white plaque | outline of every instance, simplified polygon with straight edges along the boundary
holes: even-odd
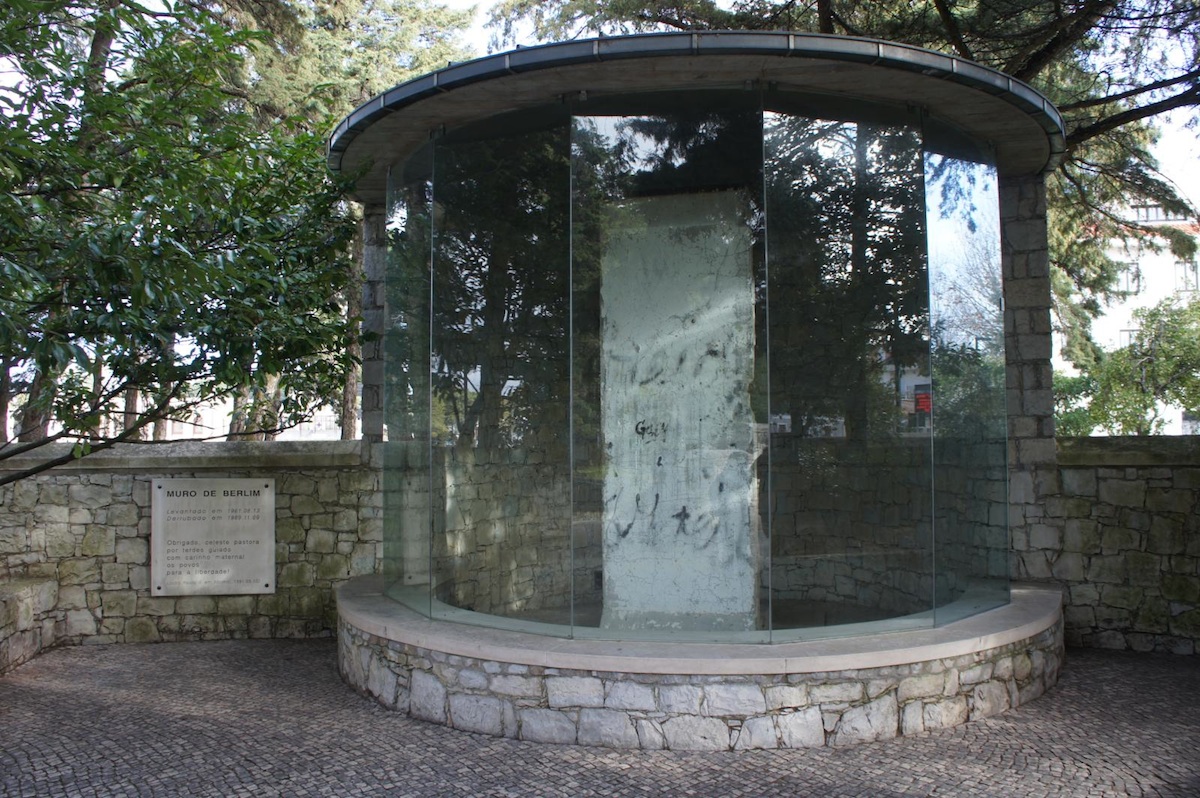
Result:
[[[151,595],[158,596],[258,594],[275,592],[275,487],[273,479],[162,479],[153,481],[151,525]]]

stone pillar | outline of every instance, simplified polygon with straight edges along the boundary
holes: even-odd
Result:
[[[1005,311],[1004,319],[1007,354],[1007,403],[1009,447],[1011,574],[1016,579],[1052,579],[1054,564],[1046,550],[1061,551],[1062,520],[1046,517],[1046,499],[1059,493],[1054,423],[1051,322],[1052,291],[1050,277],[1044,176],[1001,177],[1000,190]]]
[[[374,333],[374,339],[363,343],[362,386],[362,439],[369,443],[377,443],[383,440],[384,413],[383,409],[384,389],[384,335],[387,317],[385,283],[387,258],[386,209],[383,205],[369,205],[364,208],[362,228],[364,280],[363,286],[362,327],[364,333]]]

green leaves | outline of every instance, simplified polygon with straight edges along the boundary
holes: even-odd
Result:
[[[285,118],[265,127],[229,79],[245,72],[242,54],[262,37],[233,31],[215,17],[190,5],[168,6],[165,13],[143,13],[133,4],[19,2],[14,17],[0,23],[0,47],[21,79],[19,90],[0,89],[0,186],[0,357],[14,364],[19,384],[55,382],[52,413],[67,434],[91,440],[102,416],[115,413],[126,389],[193,404],[219,398],[274,379],[291,393],[289,408],[296,419],[330,395],[353,362],[344,352],[354,333],[337,300],[348,279],[348,247],[355,225],[341,198],[346,187],[325,172],[322,137]],[[95,81],[97,64],[87,59],[100,53],[103,79]],[[28,35],[45,27],[54,35]]]
[[[1088,435],[1096,426],[1111,434],[1144,435],[1160,433],[1165,423],[1162,413],[1163,406],[1200,411],[1200,301],[1170,298],[1152,307],[1134,311],[1134,323],[1139,327],[1128,346],[1101,355],[1082,378],[1056,378],[1056,415],[1060,435]]]
[[[374,95],[421,74],[473,56],[457,35],[470,25],[472,13],[467,10],[456,10],[424,0],[340,0],[298,4],[299,20],[307,32],[294,47],[280,48],[267,41],[258,42],[251,50],[251,60],[257,79],[251,90],[255,102],[277,114],[294,114],[315,120],[328,116],[342,117]]]

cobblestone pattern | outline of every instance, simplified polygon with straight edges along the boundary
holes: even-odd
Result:
[[[56,583],[53,606],[41,612],[36,634],[27,623],[26,602],[5,600],[0,618],[0,660],[19,661],[30,646],[45,648],[49,641],[72,643],[134,642],[251,637],[297,637],[331,634],[335,623],[332,586],[352,576],[374,573],[383,534],[375,472],[365,463],[359,466],[273,468],[268,454],[243,467],[228,466],[218,470],[195,469],[123,472],[119,469],[87,470],[83,463],[68,472],[52,472],[0,488],[0,585],[26,580]],[[276,593],[236,596],[151,597],[149,587],[150,485],[154,478],[237,477],[270,476],[276,480]],[[322,462],[321,444],[313,444],[311,462]],[[16,624],[7,623],[9,612],[16,612]],[[169,448],[155,449],[169,460]]]
[[[872,798],[951,796],[958,798],[1125,798],[1129,796],[1189,798],[1200,794],[1200,659],[1096,650],[1068,650],[1059,685],[1038,700],[995,716],[941,731],[848,748],[725,752],[631,751],[589,746],[553,746],[463,732],[386,711],[355,693],[337,677],[334,641],[239,641],[56,649],[0,678],[0,797],[21,798],[54,796],[269,797],[537,796],[541,798],[590,798],[594,796],[706,796]]]
[[[629,674],[527,666],[450,655],[372,636],[342,621],[339,628],[340,670],[348,683],[385,706],[416,718],[473,732],[539,742],[653,750],[724,750],[837,747],[922,733],[997,714],[1035,698],[1057,682],[1063,649],[1061,623],[1027,640],[970,655],[900,666],[821,673],[762,676],[717,676]]]
[[[1057,582],[1065,588],[1067,641],[1072,645],[1195,654],[1200,635],[1200,455],[1191,439],[1088,438],[1063,441],[1059,469],[1060,492],[1046,497],[1027,530],[1015,530],[1013,539],[1019,579]]]

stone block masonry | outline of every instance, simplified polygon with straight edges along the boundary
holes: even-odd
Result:
[[[377,486],[379,470],[360,442],[276,443],[142,445],[94,455],[74,465],[0,488],[0,669],[14,666],[52,644],[71,643],[329,635],[334,627],[332,588],[351,576],[376,573],[382,561],[382,493]],[[1057,459],[1031,473],[1015,469],[1010,474],[1012,577],[1061,586],[1065,601],[1065,637],[1069,645],[1195,654],[1200,630],[1200,438],[1093,438],[1059,440]],[[243,477],[260,475],[275,478],[278,492],[276,527],[277,593],[259,596],[152,598],[149,594],[149,496],[154,477]],[[52,596],[34,585],[55,585]],[[597,568],[598,552],[587,561]],[[585,572],[576,583],[590,584]]]
[[[4,610],[0,622],[0,671],[27,658],[23,652],[56,643],[138,642],[256,637],[307,637],[331,634],[334,627],[333,586],[349,577],[374,573],[381,559],[382,513],[378,478],[363,442],[286,442],[176,443],[120,447],[0,488],[0,592]],[[270,595],[151,597],[149,584],[150,486],[155,478],[236,477],[274,477],[276,486],[275,553],[277,590]],[[36,585],[54,585],[52,597]],[[12,458],[5,466],[20,467],[21,458]]]
[[[837,747],[922,733],[990,716],[1034,699],[1055,683],[1061,661],[1061,625],[1045,632],[1028,649],[1015,644],[978,654],[885,668],[770,676],[645,675],[526,666],[456,656],[378,638],[343,623],[340,667],[348,683],[387,706],[416,718],[474,732],[539,742],[639,749],[718,750]]]
[[[885,660],[865,650],[839,655],[837,640],[814,649],[790,648],[783,654],[775,646],[703,647],[709,659],[690,651],[677,662],[666,662],[679,650],[664,642],[642,655],[626,644],[609,647],[588,640],[578,651],[556,639],[517,635],[501,639],[475,629],[445,622],[434,628],[411,612],[384,604],[378,581],[356,580],[339,587],[339,667],[348,684],[387,707],[419,719],[473,732],[540,742],[636,749],[719,750],[837,747],[922,733],[990,716],[1036,698],[1056,683],[1064,649],[1058,591],[1024,591],[1011,608],[1003,608],[960,633],[948,631],[878,636],[876,646],[904,651]],[[809,661],[845,663],[830,670],[803,667]],[[639,672],[608,669],[621,659]],[[671,672],[671,664],[696,669],[691,673]],[[1002,638],[1005,623],[1021,630]],[[535,646],[552,639],[543,658]],[[548,661],[558,655],[577,667]],[[763,664],[775,656],[782,667]]]
[[[17,579],[0,584],[0,674],[29,660],[54,643],[56,631],[53,614],[57,601],[58,584],[52,579]]]
[[[1016,578],[1059,584],[1064,589],[1066,634],[1068,645],[1194,654],[1200,641],[1200,439],[1194,437],[1110,438],[1068,438],[1058,441],[1057,490],[1045,494],[1040,504],[1027,507],[1030,523],[1027,530],[1013,529]]]

